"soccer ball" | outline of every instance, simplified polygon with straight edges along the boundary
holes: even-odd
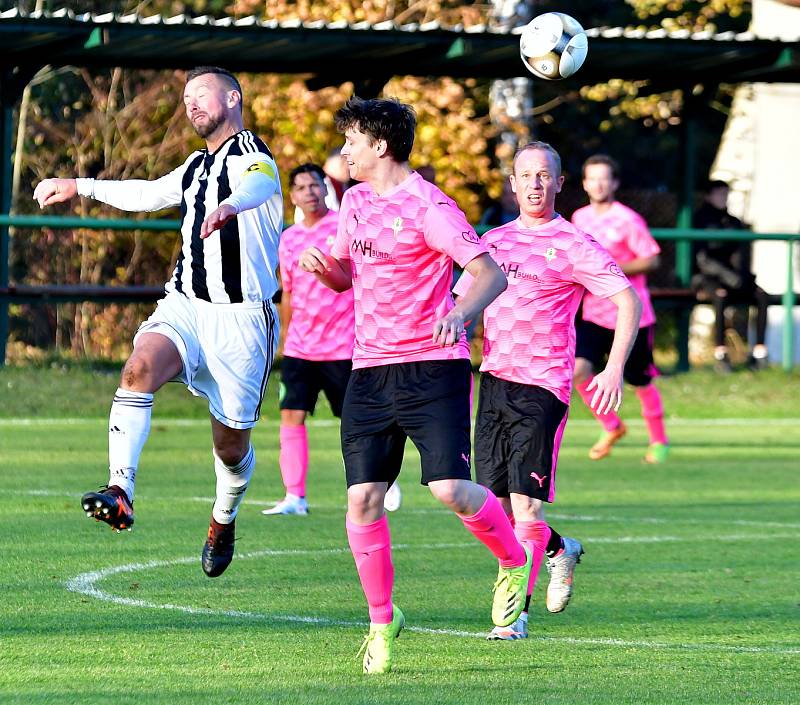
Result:
[[[588,38],[579,22],[567,14],[555,12],[549,12],[535,17],[523,30],[520,37],[520,55],[525,67],[537,77],[548,80],[559,80],[571,76],[582,66],[588,51]]]

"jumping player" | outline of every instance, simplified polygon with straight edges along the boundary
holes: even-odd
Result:
[[[79,193],[127,211],[151,211],[178,205],[181,209],[182,247],[164,298],[135,335],[133,352],[125,364],[109,417],[109,481],[101,491],[84,493],[80,505],[87,515],[110,525],[116,532],[133,526],[134,483],[140,455],[149,434],[154,393],[170,380],[181,380],[193,394],[209,400],[216,492],[207,539],[202,552],[202,568],[209,577],[219,576],[231,562],[234,553],[235,519],[255,466],[255,454],[250,442],[251,429],[257,421],[278,338],[277,314],[271,300],[277,289],[278,240],[282,227],[283,204],[276,164],[267,146],[252,132],[242,128],[242,87],[231,73],[215,67],[198,67],[187,74],[183,97],[187,117],[207,147],[192,153],[180,167],[156,180],[47,179],[38,184],[33,195],[42,208],[71,199]]]

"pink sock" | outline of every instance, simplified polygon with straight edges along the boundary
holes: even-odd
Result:
[[[664,412],[660,393],[653,383],[643,387],[637,387],[636,392],[641,404],[642,415],[647,426],[651,443],[657,443],[668,444],[664,422]]]
[[[594,377],[590,376],[584,382],[575,384],[575,387],[586,405],[590,410],[595,418],[603,427],[608,432],[616,430],[621,425],[621,420],[617,414],[612,410],[605,414],[600,415],[590,406],[595,390],[586,390]]]
[[[390,624],[393,616],[392,595],[394,572],[391,556],[391,545],[389,528],[387,519],[385,515],[377,521],[366,525],[356,524],[346,517],[346,527],[349,544],[354,557],[361,584],[368,603],[371,622],[377,624]]]
[[[281,424],[280,429],[280,446],[279,463],[283,481],[287,492],[304,498],[306,494],[306,481],[308,466],[308,447],[307,430],[305,425],[289,425]]]
[[[545,521],[521,521],[516,524],[515,533],[520,542],[530,550],[532,555],[532,564],[530,576],[528,584],[527,595],[532,595],[551,532],[550,528]]]
[[[498,559],[503,568],[517,567],[526,563],[526,556],[523,548],[517,539],[502,506],[494,494],[488,488],[486,500],[480,510],[472,516],[459,515],[466,528],[492,552]]]

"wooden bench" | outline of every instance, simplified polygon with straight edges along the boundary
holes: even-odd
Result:
[[[696,292],[689,288],[675,287],[654,287],[649,289],[651,298],[655,304],[660,302],[662,305],[656,307],[689,308],[699,304],[707,304],[711,303],[704,291]],[[783,301],[782,295],[776,294],[768,294],[769,305],[781,305]],[[745,305],[734,303],[730,306]]]
[[[114,287],[82,285],[11,285],[7,287],[0,288],[0,298],[17,303],[58,303],[91,301],[98,302],[146,303],[155,301],[164,296],[164,286],[122,286]]]

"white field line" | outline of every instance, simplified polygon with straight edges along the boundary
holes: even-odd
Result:
[[[655,517],[630,517],[575,514],[563,514],[556,512],[547,512],[547,518],[562,521],[570,521],[586,523],[598,522],[634,524],[659,524],[664,525],[701,524],[708,527],[709,519],[659,519]],[[81,496],[76,492],[65,492],[61,490],[18,490],[0,489],[0,495],[10,495],[30,497],[56,497],[62,499],[77,499]],[[757,526],[778,529],[800,529],[800,523],[794,522],[748,520],[749,519],[733,519],[729,521],[722,520],[718,523],[734,526]],[[404,506],[400,514],[440,514],[448,517],[452,512],[448,509],[432,507],[424,509],[414,509]],[[256,499],[247,499],[244,506],[274,507],[278,502]],[[310,509],[340,509],[343,513],[347,507],[343,504],[338,505],[308,504]],[[187,502],[214,503],[214,497],[183,497]],[[730,540],[742,540],[764,538],[779,538],[771,535],[766,537],[762,533],[759,537],[742,535]],[[137,495],[138,499],[150,500],[155,499],[148,496]],[[725,540],[724,537],[710,536],[709,540]],[[665,540],[683,541],[684,539],[674,538]],[[611,543],[611,539],[604,542]]]
[[[709,519],[666,519],[651,517],[633,517],[567,514],[552,512],[547,512],[547,519],[585,523],[599,522],[604,523],[624,523],[632,525],[642,524],[665,525],[709,525]],[[4,489],[0,488],[0,495],[6,495],[40,497],[50,497],[77,500],[81,494],[65,491],[41,489],[26,490]],[[761,527],[785,529],[800,529],[800,523],[751,520],[736,520],[720,519],[719,521],[727,525]],[[415,508],[403,507],[399,514],[424,515],[432,514],[448,516],[452,513],[444,508]],[[214,496],[191,496],[182,498],[187,501],[209,504],[214,503]],[[277,502],[272,501],[245,499],[245,505],[273,507]],[[346,506],[312,504],[308,505],[312,509],[340,509],[344,513]],[[773,537],[738,535],[733,540],[742,540]],[[137,495],[138,499],[146,501],[156,499],[145,495]],[[672,538],[667,540],[679,541],[696,539]],[[709,537],[710,540],[726,540],[721,537]],[[798,538],[795,534],[779,538]],[[618,539],[603,541],[609,543]]]
[[[666,423],[671,426],[712,427],[732,426],[730,427],[751,426],[755,423],[761,426],[787,426],[796,427],[800,426],[800,418],[751,419],[741,418],[728,418],[696,419],[676,417],[668,417]],[[107,417],[88,418],[84,417],[46,418],[35,418],[0,418],[0,427],[29,426],[79,426],[106,425]],[[152,420],[153,426],[200,427],[210,427],[209,419],[177,419],[173,418],[161,419],[155,414]],[[319,427],[337,427],[340,421],[333,419],[312,419],[306,421],[307,425]],[[597,421],[586,419],[578,419],[567,422],[570,427],[597,427]],[[280,423],[279,419],[262,419],[257,424],[263,426],[278,427]],[[626,425],[637,427],[645,425],[643,419],[635,419],[626,420]]]
[[[215,609],[167,603],[162,604],[114,595],[101,589],[97,585],[100,581],[114,575],[144,571],[197,562],[197,556],[167,560],[157,560],[141,563],[132,563],[83,573],[66,581],[65,586],[69,591],[118,605],[149,609],[173,610],[193,615],[217,616],[260,621],[298,623],[337,627],[368,627],[367,622],[339,620],[325,617],[284,614],[271,614],[249,611]],[[773,646],[756,646],[752,647],[709,643],[674,643],[602,638],[586,638],[543,636],[533,636],[531,640],[553,643],[564,643],[578,645],[595,645],[630,648],[647,648],[748,653],[800,654],[800,648]],[[265,557],[312,556],[342,554],[350,551],[346,548],[329,549],[277,550],[268,549],[239,554],[237,560]],[[409,631],[426,634],[474,638],[485,638],[487,632],[476,632],[408,626]],[[462,544],[394,545],[392,550],[428,550],[462,548],[479,545],[475,542]]]

